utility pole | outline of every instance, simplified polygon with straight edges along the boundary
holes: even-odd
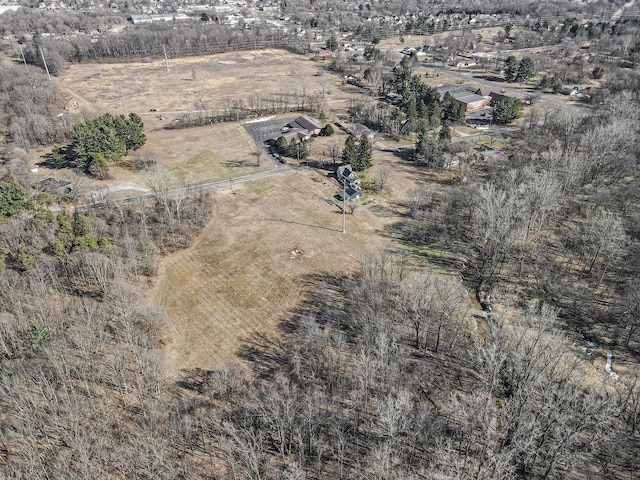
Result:
[[[44,56],[43,52],[41,48],[39,48],[46,72],[49,80],[51,80],[51,78],[49,70]]]
[[[343,212],[343,216],[342,233],[346,233],[346,180],[345,182],[343,178],[343,204],[342,208]]]
[[[19,46],[21,54],[22,59],[25,66],[27,66],[27,64],[24,53],[22,46],[19,43]]]
[[[165,61],[166,71],[169,71],[168,59],[166,50],[166,46],[163,45],[163,49]]]
[[[126,102],[124,93],[121,84],[120,86],[120,90],[122,98],[124,110],[125,112],[125,116],[128,116],[128,112]]]

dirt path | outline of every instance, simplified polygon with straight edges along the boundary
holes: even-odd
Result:
[[[81,103],[81,107],[82,106],[95,113],[98,109],[93,105],[91,101],[84,97],[67,87],[58,83],[59,88],[70,95]]]

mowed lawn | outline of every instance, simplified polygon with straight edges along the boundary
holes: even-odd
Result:
[[[333,197],[337,188],[335,182],[312,170],[302,170],[215,192],[215,212],[212,220],[190,248],[167,258],[162,264],[158,283],[152,293],[152,302],[167,313],[166,338],[178,368],[212,368],[235,356],[244,342],[250,342],[255,335],[278,336],[280,322],[289,317],[304,298],[307,275],[320,272],[347,273],[356,268],[363,253],[391,247],[390,240],[378,234],[391,219],[374,214],[367,206],[360,206],[353,215],[347,215],[347,234],[342,233],[342,217],[337,208],[328,204],[324,199]]]

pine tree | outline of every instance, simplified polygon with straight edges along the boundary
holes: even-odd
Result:
[[[342,154],[342,160],[344,164],[350,164],[354,169],[353,165],[357,162],[358,148],[354,139],[351,135],[346,139]]]
[[[439,135],[439,141],[444,144],[449,144],[451,141],[452,135],[451,130],[449,126],[445,124],[440,130]]]
[[[276,151],[280,154],[286,155],[289,146],[288,142],[284,136],[280,136],[276,141],[275,146]]]
[[[136,150],[143,146],[146,142],[146,136],[144,132],[144,125],[142,120],[138,114],[134,113],[130,113],[128,120],[128,135],[125,141],[126,146],[128,150]]]
[[[517,75],[518,79],[522,82],[526,82],[528,79],[532,78],[535,74],[535,70],[533,60],[529,57],[525,57],[520,60],[517,70]]]
[[[352,163],[352,167],[354,171],[361,171],[365,170],[371,166],[372,162],[372,147],[371,143],[369,139],[366,135],[361,135],[357,150],[357,158],[356,162]]]
[[[518,68],[518,62],[517,58],[513,55],[509,55],[505,60],[504,71],[505,77],[507,81],[511,81],[516,79]]]
[[[453,124],[460,124],[464,123],[466,116],[464,107],[461,103],[457,102],[451,94],[448,91],[443,98],[442,107],[443,117],[444,123]]]
[[[518,118],[522,115],[523,104],[519,99],[512,97],[508,97],[503,100],[494,108],[493,115],[494,124],[507,124]]]

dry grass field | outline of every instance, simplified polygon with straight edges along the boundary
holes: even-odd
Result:
[[[342,215],[337,207],[326,202],[337,193],[338,183],[317,170],[303,169],[245,184],[237,184],[213,192],[215,205],[212,220],[190,248],[164,259],[155,285],[148,298],[167,313],[166,341],[178,368],[211,368],[237,354],[241,346],[262,336],[277,336],[278,326],[301,305],[313,274],[347,273],[356,269],[362,253],[397,248],[384,228],[399,219],[400,202],[414,189],[421,173],[389,153],[376,152],[374,163],[389,163],[395,168],[385,193],[369,193],[347,217],[347,234],[342,233]],[[256,144],[239,122],[178,130],[163,130],[163,125],[179,117],[183,112],[224,107],[224,102],[247,101],[252,94],[264,97],[305,90],[307,95],[319,95],[322,90],[326,92],[322,106],[329,120],[337,118],[360,92],[306,57],[279,51],[261,51],[224,54],[197,58],[170,59],[170,71],[165,70],[164,62],[101,65],[102,79],[97,65],[71,65],[57,81],[68,95],[69,103],[92,112],[124,113],[121,89],[129,112],[139,112],[145,122],[148,141],[141,153],[155,156],[160,167],[171,173],[175,186],[230,178],[273,168],[273,162],[264,154],[256,167]],[[84,188],[97,188],[116,184],[145,183],[144,175],[113,167],[110,182],[94,182]],[[311,158],[326,158],[330,144],[344,144],[345,134],[339,131],[333,137],[316,139],[310,146]],[[365,180],[372,181],[377,168],[374,164]]]
[[[240,123],[235,122],[185,130],[164,130],[163,127],[185,113],[221,109],[226,105],[241,101],[248,105],[252,97],[259,97],[264,100],[276,97],[301,95],[314,96],[321,99],[320,105],[330,119],[347,108],[349,99],[357,89],[349,86],[344,87],[339,77],[326,71],[322,64],[312,61],[307,57],[283,51],[266,50],[257,52],[236,52],[200,57],[169,59],[170,70],[166,71],[164,60],[156,60],[145,63],[69,65],[55,81],[67,96],[69,111],[121,114],[126,111],[139,113],[144,121],[148,142],[139,153],[152,155],[161,167],[172,173],[174,186],[223,180],[274,168],[264,155],[258,168],[254,153],[257,147]],[[85,189],[97,189],[120,182],[133,182],[145,187],[145,175],[116,167],[110,169],[112,179],[108,182],[86,182]],[[37,174],[43,178],[53,176],[53,172],[42,169]],[[31,159],[34,164],[40,161],[41,151]],[[69,172],[57,171],[55,175],[65,177]]]
[[[337,192],[337,182],[314,170],[306,169],[215,192],[214,217],[192,247],[166,259],[162,264],[159,282],[152,293],[152,301],[168,314],[167,337],[169,348],[179,368],[210,368],[233,356],[243,344],[250,344],[264,336],[277,336],[278,325],[292,314],[304,299],[310,276],[323,273],[347,273],[356,268],[363,253],[396,247],[384,233],[385,226],[399,219],[392,213],[392,205],[381,196],[369,197],[370,204],[357,208],[353,214],[347,214],[347,234],[342,233],[342,216],[337,207],[325,202]],[[409,174],[400,171],[393,183],[398,189],[410,184]]]

